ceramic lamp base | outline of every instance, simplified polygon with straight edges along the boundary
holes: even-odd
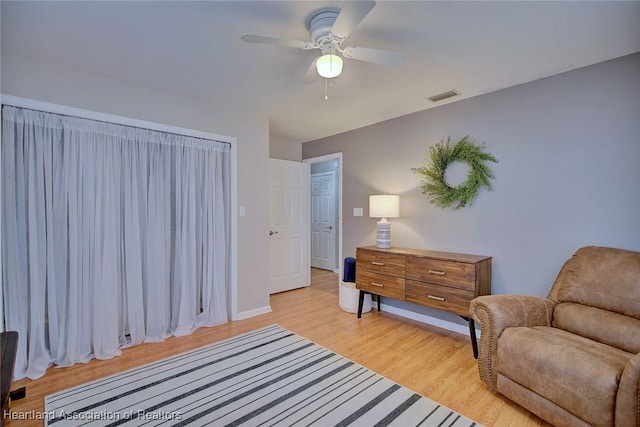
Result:
[[[377,222],[376,246],[377,248],[388,249],[391,247],[390,227],[390,223],[383,218],[382,220]]]

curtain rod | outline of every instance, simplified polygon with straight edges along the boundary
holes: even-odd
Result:
[[[198,130],[183,128],[121,116],[87,110],[23,98],[0,94],[0,104],[29,110],[94,121],[104,123],[131,127],[188,137],[205,141],[214,141],[232,146],[232,141],[226,141],[224,136]]]

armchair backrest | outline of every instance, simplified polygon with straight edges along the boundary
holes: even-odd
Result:
[[[640,352],[640,252],[593,246],[580,248],[563,266],[549,294],[549,298],[556,302],[553,315],[553,326],[563,329],[635,354]]]

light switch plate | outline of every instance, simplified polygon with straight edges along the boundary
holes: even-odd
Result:
[[[353,208],[353,216],[363,216],[363,208]]]

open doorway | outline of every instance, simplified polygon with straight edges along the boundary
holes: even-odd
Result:
[[[339,273],[342,255],[342,152],[304,160],[303,161],[310,164],[310,226],[311,231],[310,242],[310,266]]]

